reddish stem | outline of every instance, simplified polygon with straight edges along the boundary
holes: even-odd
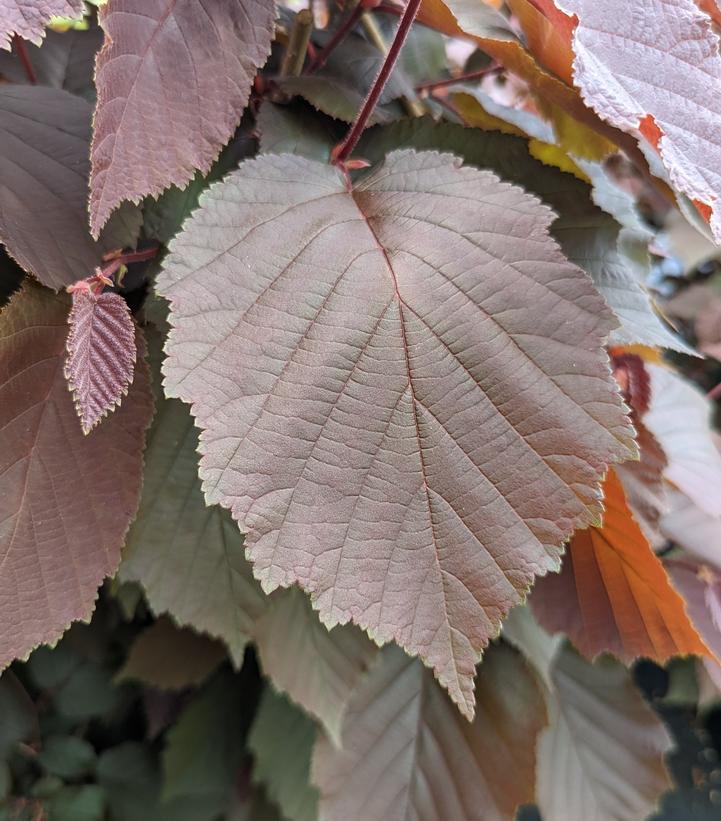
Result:
[[[343,164],[348,158],[354,149],[381,94],[389,78],[420,7],[422,0],[409,0],[402,15],[392,43],[376,78],[354,122],[344,140],[337,144],[333,150],[331,156],[333,164]]]
[[[102,257],[105,263],[118,261],[118,266],[125,264],[130,264],[150,260],[156,256],[160,246],[154,246],[152,247],[136,251],[123,252],[119,250],[110,252]],[[103,271],[105,271],[106,266],[103,266]]]
[[[27,77],[30,83],[34,85],[37,84],[37,75],[35,71],[26,48],[25,42],[19,35],[14,35],[13,40],[13,45],[18,56],[22,64]]]
[[[721,383],[719,383],[707,393],[707,398],[712,400],[716,400],[721,399]]]
[[[353,10],[335,31],[328,42],[317,54],[308,67],[306,73],[311,74],[315,73],[323,67],[329,57],[340,43],[345,39],[355,26],[360,18],[364,10],[362,2],[358,2]]]
[[[438,81],[429,82],[418,85],[415,90],[420,93],[450,86],[459,83],[477,80],[497,71],[502,68],[498,63],[494,63],[483,69],[463,74],[450,78]]]

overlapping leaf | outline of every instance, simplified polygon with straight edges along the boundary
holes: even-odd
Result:
[[[93,102],[95,95],[93,76],[95,55],[102,43],[102,31],[97,25],[93,25],[86,30],[72,30],[62,33],[49,30],[41,46],[26,45],[27,53],[34,72],[37,84],[61,88]],[[17,54],[0,51],[0,74],[7,82],[21,84],[31,84],[26,71]]]
[[[477,689],[477,716],[471,724],[461,717],[430,675],[417,660],[411,660],[396,647],[386,647],[379,662],[354,693],[343,725],[342,750],[337,750],[326,738],[317,739],[312,772],[320,791],[320,815],[327,821],[361,818],[365,821],[402,821],[409,818],[502,821],[513,817],[517,806],[532,800],[535,775],[535,739],[547,721],[542,694],[536,678],[517,652],[505,644],[490,647],[479,670]]]
[[[710,418],[712,412],[710,403],[699,390],[678,374],[664,367],[652,364],[647,366],[651,376],[652,402],[643,420],[660,444],[668,460],[665,476],[710,516],[721,517],[721,456],[712,437]]]
[[[591,187],[570,175],[544,165],[530,155],[527,141],[507,135],[481,132],[449,123],[437,124],[428,118],[402,121],[394,124],[369,130],[359,144],[358,155],[379,162],[386,152],[400,146],[426,150],[450,151],[463,157],[466,162],[495,171],[503,178],[521,185],[547,202],[560,215],[550,228],[568,258],[586,270],[619,320],[621,327],[612,331],[610,339],[616,344],[639,343],[692,352],[681,340],[664,326],[655,312],[648,294],[639,282],[630,261],[619,247],[619,224],[593,203]],[[305,131],[305,141],[295,143],[302,153],[311,149],[310,141],[320,155],[324,133]],[[271,124],[266,119],[262,145],[272,144]],[[283,118],[284,139],[288,139],[288,118]],[[282,144],[283,150],[289,150],[291,141]]]
[[[190,402],[202,431],[200,472],[208,502],[227,505],[248,535],[245,545],[266,591],[297,582],[311,593],[326,625],[353,620],[380,641],[395,640],[428,663],[467,715],[472,715],[472,681],[478,657],[506,611],[520,600],[536,575],[556,566],[560,543],[576,525],[590,523],[599,511],[597,480],[607,464],[633,453],[628,426],[599,347],[611,326],[610,315],[585,274],[565,261],[545,231],[553,216],[534,199],[486,172],[464,167],[452,156],[408,151],[390,154],[384,165],[349,192],[341,171],[287,154],[249,161],[211,190],[175,242],[157,287],[171,302],[171,331],[164,368],[167,392]]]
[[[614,0],[600,4],[594,0],[556,0],[556,6],[577,19],[572,42],[574,53],[573,75],[586,103],[611,125],[633,134],[642,133],[657,145],[674,187],[711,210],[711,226],[717,239],[721,239],[721,214],[717,202],[721,186],[721,103],[717,94],[708,92],[721,83],[721,60],[718,49],[718,39],[707,17],[692,0],[654,3],[643,0]]]
[[[552,688],[548,700],[550,724],[539,737],[536,800],[543,817],[548,820],[583,819],[587,821],[635,821],[647,817],[669,784],[663,756],[672,747],[668,733],[637,690],[628,671],[608,658],[591,665],[569,649],[563,649],[551,667]]]
[[[309,713],[319,719],[332,740],[339,743],[341,722],[353,689],[374,659],[377,649],[360,630],[351,626],[336,627],[330,632],[322,625],[313,611],[307,596],[296,588],[274,594],[266,612],[259,618],[254,634],[262,667],[277,689],[287,693]]]
[[[107,414],[119,405],[132,382],[136,358],[135,327],[128,305],[122,297],[112,292],[96,293],[90,288],[80,288],[73,291],[73,303],[68,319],[69,329],[66,346],[67,354],[64,372],[74,399],[83,432],[87,434]]]
[[[140,214],[119,214],[103,233],[99,243],[94,242],[89,233],[87,221],[87,195],[91,109],[87,102],[60,89],[6,85],[0,87],[0,240],[20,265],[47,286],[57,289],[90,275],[104,252],[134,244]]]
[[[521,650],[543,680],[550,725],[542,731],[537,749],[536,803],[547,821],[582,819],[593,821],[636,821],[647,816],[669,783],[663,757],[671,748],[671,740],[661,721],[644,701],[629,671],[608,657],[590,664],[569,648],[562,636],[551,636],[537,624],[527,606],[514,609],[504,624],[504,637]]]
[[[218,507],[205,507],[197,472],[197,434],[186,406],[176,400],[161,398],[159,375],[155,382],[159,409],[150,433],[146,459],[145,479],[138,516],[130,531],[118,577],[140,582],[155,613],[170,612],[177,621],[209,632],[226,643],[237,666],[241,664],[246,643],[255,639],[264,671],[277,687],[319,719],[333,739],[338,737],[340,721],[351,691],[377,649],[356,627],[344,626],[329,632],[320,623],[304,595],[297,590],[280,591],[268,600],[253,577],[244,555],[242,537],[227,512]],[[151,358],[159,370],[158,338],[151,334]]]
[[[219,0],[201,7],[193,0],[110,0],[100,11],[100,21],[106,33],[106,42],[96,61],[96,81],[98,97],[94,125],[90,206],[90,223],[95,236],[123,200],[138,201],[146,195],[156,196],[172,183],[182,189],[198,169],[205,173],[236,128],[249,96],[252,80],[270,52],[275,13],[273,0]]]
[[[100,581],[116,569],[124,536],[137,507],[140,491],[145,430],[153,413],[146,366],[139,361],[134,382],[121,408],[102,427],[85,437],[81,431],[63,373],[69,301],[37,286],[28,285],[4,308],[0,321],[0,566],[0,667],[26,654],[39,643],[55,641],[71,621],[89,617]]]
[[[83,7],[83,0],[0,0],[0,48],[9,48],[13,34],[39,45],[44,35],[45,26],[53,16],[78,17]]]
[[[162,690],[177,690],[202,684],[227,656],[223,644],[188,628],[177,628],[168,617],[161,617],[138,635],[130,648],[126,661],[117,676],[117,680],[136,680]]]
[[[284,817],[293,821],[315,821],[318,817],[318,792],[310,782],[310,768],[312,751],[317,734],[316,727],[308,716],[270,688],[266,687],[262,695],[256,716],[248,740],[254,759],[253,780],[264,785],[270,798],[277,803],[283,812]]]
[[[627,662],[644,655],[662,662],[671,656],[691,654],[708,655],[708,650],[689,620],[683,600],[671,585],[661,562],[655,555],[629,510],[621,484],[614,472],[610,471],[604,483],[605,512],[603,526],[577,532],[569,543],[561,574],[551,574],[539,581],[531,597],[534,612],[546,629],[567,634],[582,653],[592,658],[608,651]]]
[[[662,533],[670,540],[700,562],[712,565],[721,572],[721,517],[713,516],[698,506],[686,495],[674,490],[669,495],[670,509],[661,519],[660,526]]]

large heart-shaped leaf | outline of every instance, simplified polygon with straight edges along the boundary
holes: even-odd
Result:
[[[256,72],[269,55],[275,15],[274,0],[220,0],[200,6],[193,0],[109,0],[100,13],[100,21],[106,33],[106,42],[97,59],[95,76],[98,96],[94,125],[90,206],[91,228],[96,236],[116,207],[124,200],[138,201],[147,194],[156,196],[172,183],[182,189],[198,170],[206,172],[239,123]]]
[[[507,610],[523,598],[535,575],[557,567],[561,543],[575,527],[590,524],[600,512],[598,480],[609,463],[634,453],[630,427],[611,381],[602,343],[612,325],[609,311],[585,274],[565,260],[546,231],[554,215],[530,195],[448,155],[403,151],[390,154],[383,166],[350,190],[341,170],[287,154],[248,161],[208,193],[177,239],[157,285],[171,303],[171,330],[164,368],[167,392],[190,402],[202,432],[200,472],[207,501],[228,506],[247,534],[247,550],[266,592],[297,582],[310,593],[327,626],[352,619],[380,641],[395,640],[428,663],[467,715],[472,716],[474,665]]]
[[[30,283],[4,308],[0,323],[0,573],[0,667],[26,654],[39,643],[55,641],[72,620],[87,618],[92,611],[97,589],[104,577],[116,571],[124,536],[138,506],[145,432],[153,412],[146,363],[138,360],[133,385],[116,413],[88,437],[82,433],[63,374],[69,300]]]

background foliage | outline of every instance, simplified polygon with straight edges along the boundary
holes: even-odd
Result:
[[[719,9],[714,1],[489,0],[276,4],[267,0],[6,0],[0,9],[0,530],[0,818],[127,821],[486,819],[633,821],[718,818],[721,811],[721,452],[718,433],[721,361]]]

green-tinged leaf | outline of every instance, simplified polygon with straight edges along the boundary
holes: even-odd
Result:
[[[276,81],[285,94],[301,97],[319,111],[328,116],[349,123],[353,121],[365,97],[364,93],[359,89],[339,78],[322,74],[282,78]],[[403,116],[403,109],[396,101],[376,106],[369,118],[369,124],[388,123]]]
[[[384,58],[382,52],[360,34],[353,33],[343,41],[343,47],[331,53],[324,67],[312,75],[276,78],[279,88],[288,94],[300,96],[321,112],[331,117],[348,122],[353,121],[370,89]],[[377,105],[368,120],[372,124],[388,122],[403,116],[403,110],[397,101],[400,97],[413,95],[413,88],[401,67],[397,65],[383,89]]]
[[[247,742],[254,757],[253,780],[264,785],[269,796],[280,808],[284,816],[291,821],[315,821],[318,817],[318,791],[310,782],[310,768],[312,751],[317,734],[316,727],[311,719],[281,695],[266,686]]]
[[[290,153],[297,154],[321,161],[328,161],[332,147],[342,136],[342,131],[334,120],[312,110],[306,103],[297,100],[287,105],[279,105],[264,100],[259,110],[256,123],[262,153]]]
[[[97,780],[107,796],[108,813],[109,821],[200,821],[195,803],[176,800],[166,802],[161,800],[162,779],[159,764],[150,747],[136,742],[129,741],[107,750],[99,757],[97,769]]]
[[[263,670],[272,680],[276,688],[289,694],[293,700],[318,719],[334,742],[339,742],[342,717],[352,692],[372,662],[377,652],[377,647],[354,625],[336,626],[330,632],[321,624],[306,595],[296,588],[274,594],[271,605],[256,625],[255,639]]]
[[[78,786],[65,786],[55,793],[49,800],[46,805],[48,816],[51,821],[102,821],[105,817],[105,809],[106,799],[105,792],[100,786],[93,784]]]
[[[11,671],[6,671],[0,678],[0,761],[4,760],[13,750],[17,742],[29,740],[37,734],[38,730],[36,709],[34,703],[16,676]]]
[[[220,642],[202,635],[188,628],[178,628],[169,617],[161,617],[138,635],[131,647],[124,665],[116,676],[117,681],[135,680],[159,689],[176,690],[200,685],[222,662],[226,656],[225,646]]]
[[[593,203],[591,187],[575,177],[535,160],[529,153],[527,142],[520,138],[493,132],[485,132],[449,123],[437,124],[426,118],[403,121],[368,131],[359,143],[357,154],[377,163],[386,152],[400,146],[424,150],[450,151],[463,157],[465,162],[488,169],[536,194],[560,216],[549,229],[568,258],[589,274],[620,322],[621,327],[611,332],[610,341],[615,344],[642,343],[687,352],[691,351],[682,340],[668,330],[655,312],[650,297],[638,279],[634,263],[627,259],[618,243],[620,227],[613,218]]]
[[[667,731],[637,690],[629,672],[617,662],[605,657],[591,665],[567,646],[558,653],[551,664],[549,689],[547,693],[550,724],[539,737],[536,798],[544,819],[587,819],[591,821],[636,821],[647,816],[670,783],[663,759],[672,745]]]
[[[166,745],[163,754],[163,769],[164,775],[163,802],[180,801],[187,807],[195,807],[194,821],[211,821],[229,804],[233,785],[243,756],[245,734],[252,704],[245,701],[243,688],[232,674],[224,672],[219,674],[192,700],[166,735]]]
[[[184,221],[197,206],[200,196],[210,183],[220,178],[230,170],[236,167],[239,161],[253,153],[255,148],[255,142],[246,127],[242,125],[230,143],[224,148],[219,157],[213,164],[207,175],[197,172],[183,189],[173,185],[168,188],[156,199],[147,198],[143,211],[143,231],[146,237],[167,244],[180,228]]]
[[[145,455],[145,473],[140,508],[128,536],[119,573],[121,579],[142,583],[151,607],[156,614],[169,612],[180,625],[190,625],[226,642],[235,664],[240,665],[256,619],[266,608],[265,598],[254,579],[244,555],[242,537],[227,513],[217,506],[205,507],[197,472],[198,436],[187,407],[177,400],[159,400]],[[155,371],[154,387],[158,395],[161,389],[159,374],[159,339],[151,336],[151,356]]]
[[[54,701],[57,711],[69,718],[78,721],[102,716],[111,712],[118,706],[120,699],[120,691],[113,685],[111,671],[91,660],[85,660],[77,667],[57,690]]]
[[[36,76],[37,84],[60,88],[94,102],[95,94],[93,75],[95,55],[104,40],[102,30],[95,24],[84,31],[72,29],[66,32],[49,31],[39,47],[29,43],[26,46],[27,54]],[[0,51],[0,76],[8,82],[25,85],[29,83],[27,72],[17,54]]]
[[[45,690],[54,689],[69,679],[74,670],[81,664],[82,660],[71,648],[67,641],[61,641],[52,648],[45,646],[38,647],[30,656],[26,664],[26,669],[29,674],[31,682],[39,689]]]
[[[280,591],[270,600],[263,594],[244,556],[242,538],[227,512],[217,507],[205,507],[197,472],[197,435],[187,407],[176,400],[165,400],[158,396],[156,419],[150,433],[140,511],[130,532],[119,576],[143,584],[149,603],[156,613],[168,612],[178,621],[214,635],[226,643],[237,666],[241,663],[246,642],[255,637],[266,673],[273,678],[275,685],[319,718],[331,734],[338,734],[338,724],[350,689],[366,667],[376,648],[355,627],[339,627],[328,633],[300,591]],[[152,364],[159,365],[159,339],[150,334]],[[160,391],[159,375],[155,381],[156,392]]]
[[[94,767],[96,760],[95,750],[89,742],[82,738],[74,736],[51,736],[43,740],[43,744],[37,760],[47,772],[66,780],[77,779],[89,774]]]
[[[460,715],[426,669],[392,645],[384,650],[378,663],[353,694],[343,726],[341,751],[321,736],[316,743],[311,774],[320,791],[320,814],[324,821],[344,821],[357,818],[366,821],[401,821],[410,818],[499,821],[513,818],[517,806],[532,800],[536,761],[534,740],[547,721],[544,700],[535,676],[517,651],[503,643],[489,648],[477,676],[477,716],[471,724]]]
[[[211,189],[174,243],[156,287],[171,303],[171,329],[164,366],[166,393],[188,400],[201,431],[199,471],[207,501],[227,506],[247,533],[246,550],[266,591],[298,584],[308,592],[327,627],[353,620],[379,642],[394,640],[429,664],[468,717],[472,716],[475,663],[506,612],[523,598],[535,575],[557,567],[561,544],[576,526],[593,522],[600,512],[599,481],[608,464],[635,454],[630,427],[610,376],[603,344],[614,320],[586,274],[566,261],[545,230],[554,217],[536,198],[445,153],[397,151],[351,190],[339,169],[291,155],[265,155],[246,163]]]
[[[63,372],[67,331],[68,299],[28,282],[13,298],[0,317],[0,571],[0,667],[27,655],[37,644],[55,642],[72,621],[88,618],[94,607],[97,590],[103,579],[116,571],[125,534],[137,508],[141,486],[145,432],[153,412],[142,335],[133,384],[119,409],[88,436],[83,434]]]

